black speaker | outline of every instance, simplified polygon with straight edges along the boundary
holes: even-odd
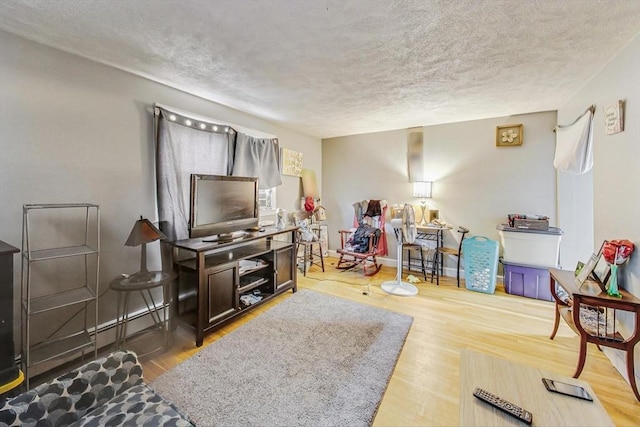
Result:
[[[19,253],[18,249],[0,240],[0,307],[3,307],[0,311],[0,386],[7,384],[15,380],[19,377],[19,370],[15,363],[15,356],[13,334],[13,307],[14,303],[13,296],[13,262],[14,254]]]

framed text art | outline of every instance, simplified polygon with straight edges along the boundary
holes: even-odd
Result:
[[[302,153],[291,150],[282,147],[281,152],[281,156],[282,166],[281,170],[283,175],[296,176],[300,177],[303,166],[303,157]]]
[[[496,146],[500,147],[507,146],[518,146],[522,145],[523,141],[523,124],[516,124],[512,125],[496,126]]]
[[[606,133],[610,135],[624,131],[624,105],[622,100],[618,100],[605,108],[604,114],[604,118]]]

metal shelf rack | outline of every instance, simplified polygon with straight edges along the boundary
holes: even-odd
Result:
[[[64,203],[60,204],[27,204],[23,206],[22,265],[21,297],[22,313],[22,345],[21,362],[26,381],[26,386],[29,390],[30,368],[80,351],[82,356],[93,349],[93,357],[97,358],[96,332],[98,323],[98,302],[100,235],[100,214],[98,205],[87,203]],[[74,320],[80,315],[82,320]]]

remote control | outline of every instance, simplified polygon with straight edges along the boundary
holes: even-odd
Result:
[[[491,393],[480,388],[476,388],[473,393],[474,396],[509,414],[530,425],[532,422],[532,413],[503,399],[500,398]]]

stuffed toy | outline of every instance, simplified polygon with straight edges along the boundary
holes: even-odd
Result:
[[[317,239],[316,235],[312,232],[311,232],[309,228],[309,224],[308,220],[305,220],[300,222],[300,234],[302,241],[306,241],[309,242],[316,241]]]
[[[408,275],[407,277],[407,281],[412,284],[415,284],[420,283],[420,279],[413,275]]]

